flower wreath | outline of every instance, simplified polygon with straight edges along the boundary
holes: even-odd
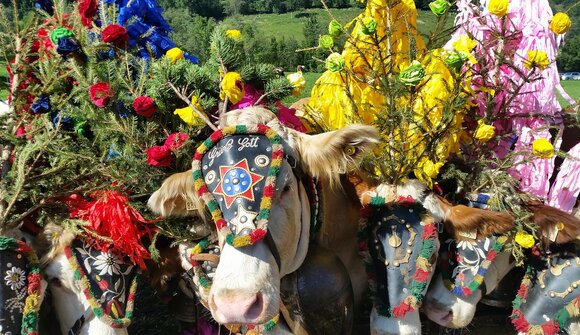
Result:
[[[431,222],[424,225],[424,229],[420,237],[421,245],[416,263],[416,271],[413,276],[413,279],[410,285],[410,294],[397,306],[388,306],[378,298],[378,291],[376,279],[376,267],[369,251],[369,240],[372,234],[372,230],[380,222],[374,222],[369,220],[378,209],[383,206],[398,206],[412,209],[418,216],[427,211],[422,205],[410,196],[400,197],[394,202],[389,202],[383,197],[375,196],[370,199],[369,204],[361,208],[361,217],[359,233],[359,250],[365,261],[371,294],[374,298],[378,314],[385,317],[390,318],[395,317],[402,318],[409,312],[417,310],[420,306],[424,293],[427,288],[427,281],[435,268],[428,261],[436,251],[436,243],[438,239],[437,227],[435,223]]]
[[[25,305],[22,318],[22,322],[21,335],[37,335],[38,315],[40,307],[41,293],[41,280],[39,262],[38,258],[33,249],[24,242],[10,237],[0,236],[0,251],[11,250],[23,253],[28,260],[30,271],[27,277],[28,284],[27,291],[28,295],[25,301]]]

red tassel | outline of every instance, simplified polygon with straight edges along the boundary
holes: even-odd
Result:
[[[116,254],[123,256],[128,256],[132,263],[138,265],[143,269],[145,269],[144,259],[149,259],[150,255],[148,250],[143,244],[142,238],[146,237],[151,238],[155,231],[155,227],[151,224],[155,221],[149,221],[143,218],[140,213],[129,205],[127,197],[114,191],[106,190],[95,193],[97,200],[87,202],[83,199],[72,199],[68,203],[71,209],[71,216],[79,219],[88,221],[90,224],[90,229],[95,232],[98,236],[106,237],[112,240],[112,244],[98,239],[96,241],[97,246],[103,250],[107,250],[111,247]]]
[[[521,313],[521,311],[513,311],[515,312],[512,314],[512,318],[513,317],[517,315],[517,317],[512,320],[512,323],[517,331],[520,332],[527,332],[529,328],[529,324],[527,320],[525,319]]]
[[[413,308],[409,305],[405,303],[401,303],[400,305],[393,308],[393,315],[398,318],[402,318],[403,317],[409,312],[414,311],[414,308]]]
[[[524,300],[528,295],[528,287],[525,285],[521,285],[517,293],[517,296],[519,296],[523,298]]]
[[[556,335],[559,331],[559,327],[557,323],[553,321],[545,323],[541,326],[543,330],[545,335]]]
[[[270,197],[270,198],[274,196],[274,189],[272,185],[268,185],[264,187],[263,194],[264,197]]]
[[[495,259],[497,255],[497,252],[494,250],[490,250],[488,253],[487,257],[488,258],[486,259],[491,261]]]
[[[471,289],[467,287],[465,287],[464,286],[463,291],[464,296],[469,297],[472,293]]]
[[[418,281],[419,282],[425,282],[428,278],[430,273],[421,269],[417,269],[417,271],[414,276],[414,280]]]
[[[435,229],[437,229],[435,225],[427,225],[425,226],[424,227],[424,231],[421,237],[422,240],[425,240],[430,238],[431,237],[436,236],[437,230]]]
[[[265,237],[266,233],[267,232],[263,229],[257,228],[254,232],[250,234],[251,243],[252,245],[261,240]]]

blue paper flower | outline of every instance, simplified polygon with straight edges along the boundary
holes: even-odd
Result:
[[[34,4],[35,8],[40,9],[46,12],[50,15],[53,15],[54,13],[53,1],[51,0],[36,0]]]
[[[62,129],[68,131],[72,131],[74,127],[74,122],[71,116],[63,116],[59,113],[57,112],[51,114],[51,120],[53,125],[56,126],[60,121],[60,125]]]
[[[111,144],[108,151],[106,156],[106,160],[110,160],[121,156],[121,153],[120,153],[116,150],[114,145],[112,144]]]
[[[35,100],[31,106],[31,110],[32,110],[34,114],[42,114],[49,113],[51,110],[50,97],[44,94],[39,97],[39,98]]]
[[[110,60],[115,58],[116,54],[113,48],[109,48],[111,49],[97,51],[96,56],[97,60],[100,61]]]
[[[80,47],[78,43],[73,39],[65,37],[61,37],[58,41],[57,49],[56,50],[60,55],[65,56],[71,53],[79,52],[80,48]]]

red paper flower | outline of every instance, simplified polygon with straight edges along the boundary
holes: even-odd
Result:
[[[135,99],[133,103],[133,107],[136,113],[141,116],[148,118],[152,116],[155,112],[156,111],[156,107],[154,102],[152,98],[147,96],[140,96]]]
[[[104,29],[102,33],[102,38],[105,43],[110,43],[119,48],[126,48],[129,37],[126,28],[122,26],[115,24],[111,24]]]
[[[92,19],[96,14],[98,9],[98,5],[96,0],[79,0],[79,12],[81,16],[83,25],[90,27],[92,20]]]
[[[189,138],[188,134],[182,133],[174,133],[170,135],[169,135],[166,140],[164,145],[170,149],[172,150],[180,148]]]
[[[165,146],[154,146],[147,149],[147,164],[157,167],[166,167],[171,165],[172,161],[172,157],[170,148],[164,145]]]
[[[110,87],[108,83],[102,82],[98,82],[90,87],[89,90],[91,101],[98,107],[105,107],[113,96],[113,92],[112,92]]]

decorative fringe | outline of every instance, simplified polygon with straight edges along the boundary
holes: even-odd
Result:
[[[156,231],[152,221],[147,220],[135,209],[129,205],[129,199],[125,196],[112,190],[103,190],[92,195],[98,199],[91,201],[87,201],[79,197],[70,197],[67,202],[71,210],[70,216],[76,218],[87,221],[91,224],[88,230],[96,235],[109,238],[112,242],[99,239],[95,239],[96,244],[100,249],[105,250],[111,249],[119,255],[126,256],[135,264],[144,270],[146,267],[144,260],[151,258],[148,248],[143,244],[143,238],[151,239]]]
[[[557,323],[553,322],[548,322],[544,324],[541,327],[544,332],[545,335],[555,335],[559,333],[560,329]]]
[[[405,303],[403,303],[399,305],[395,307],[394,307],[392,312],[394,317],[400,318],[404,317],[408,312],[410,312],[414,311],[414,308]]]

